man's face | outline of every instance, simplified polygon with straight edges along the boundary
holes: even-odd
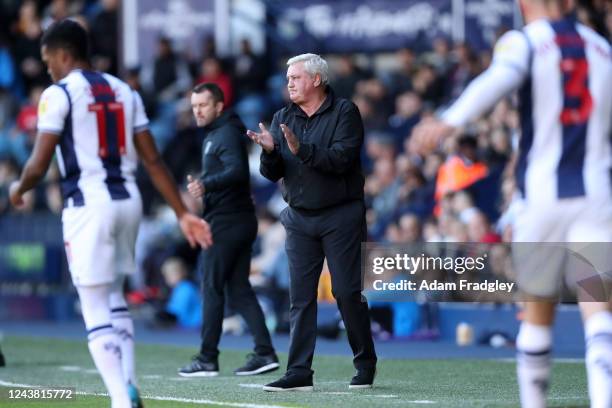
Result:
[[[191,104],[193,113],[198,127],[206,126],[213,122],[218,117],[221,115],[223,108],[223,102],[215,102],[212,94],[208,91],[204,91],[199,93],[192,93],[191,100]]]
[[[66,69],[66,57],[67,55],[65,51],[61,49],[48,49],[44,44],[41,48],[41,54],[42,60],[47,66],[47,71],[51,77],[54,83],[60,80],[67,74]]]
[[[304,68],[304,62],[299,62],[289,66],[287,72],[287,78],[288,82],[287,86],[289,94],[290,100],[295,103],[298,104],[308,101],[316,87],[320,85],[321,81],[319,75],[311,76]]]

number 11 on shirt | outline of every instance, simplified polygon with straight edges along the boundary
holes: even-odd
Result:
[[[88,110],[96,114],[98,130],[99,144],[99,156],[105,158],[109,156],[108,140],[116,135],[117,135],[117,142],[118,154],[122,155],[126,154],[125,130],[125,121],[123,104],[118,102],[109,102],[107,103],[96,103],[88,105]],[[107,115],[114,115],[115,119],[116,129],[108,129],[107,124]]]

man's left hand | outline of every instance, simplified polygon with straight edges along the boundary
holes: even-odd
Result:
[[[299,149],[300,145],[299,141],[297,137],[290,128],[285,125],[286,124],[281,124],[280,127],[287,142],[289,149],[290,150],[292,154],[296,155]]]
[[[13,181],[10,186],[9,189],[9,196],[11,204],[16,208],[18,208],[24,205],[23,195],[19,191],[20,186],[20,182],[18,181]]]

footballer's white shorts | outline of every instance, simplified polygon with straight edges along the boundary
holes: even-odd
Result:
[[[516,217],[513,224],[513,259],[518,285],[525,294],[545,298],[557,298],[564,287],[573,290],[579,287],[587,288],[586,293],[579,294],[579,300],[606,301],[606,296],[601,293],[601,279],[609,279],[612,268],[612,204],[610,200],[595,202],[582,197],[562,200],[551,203],[534,203],[523,201],[517,203]]]
[[[118,276],[133,273],[136,269],[134,257],[135,243],[142,214],[142,205],[140,195],[130,191],[131,197],[127,199],[111,201],[103,203],[93,203],[80,207],[69,207],[64,209],[62,215],[62,224],[65,248],[72,280],[75,286],[89,286],[112,283]]]

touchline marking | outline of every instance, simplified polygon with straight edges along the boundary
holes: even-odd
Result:
[[[143,375],[139,378],[146,379],[159,379],[163,378],[162,375]]]
[[[231,407],[248,408],[287,408],[287,406],[266,405],[260,404],[227,402],[210,400],[171,397],[157,396],[144,394],[140,396],[144,399],[149,399],[161,401],[165,401],[182,402],[200,404],[218,405]],[[27,384],[8,382],[0,379],[0,386],[11,387],[34,388],[45,388],[46,386]],[[108,394],[104,393],[99,393],[76,391],[76,395],[101,396],[108,397]]]
[[[263,384],[237,384],[241,387],[248,388],[263,388]]]
[[[72,372],[77,372],[81,371],[81,367],[77,366],[60,366],[59,369],[63,371]]]
[[[586,359],[582,358],[553,358],[552,361],[553,363],[570,364],[584,364]],[[496,361],[506,363],[516,363],[516,358],[512,357],[513,358],[503,358],[493,359],[493,361]]]

